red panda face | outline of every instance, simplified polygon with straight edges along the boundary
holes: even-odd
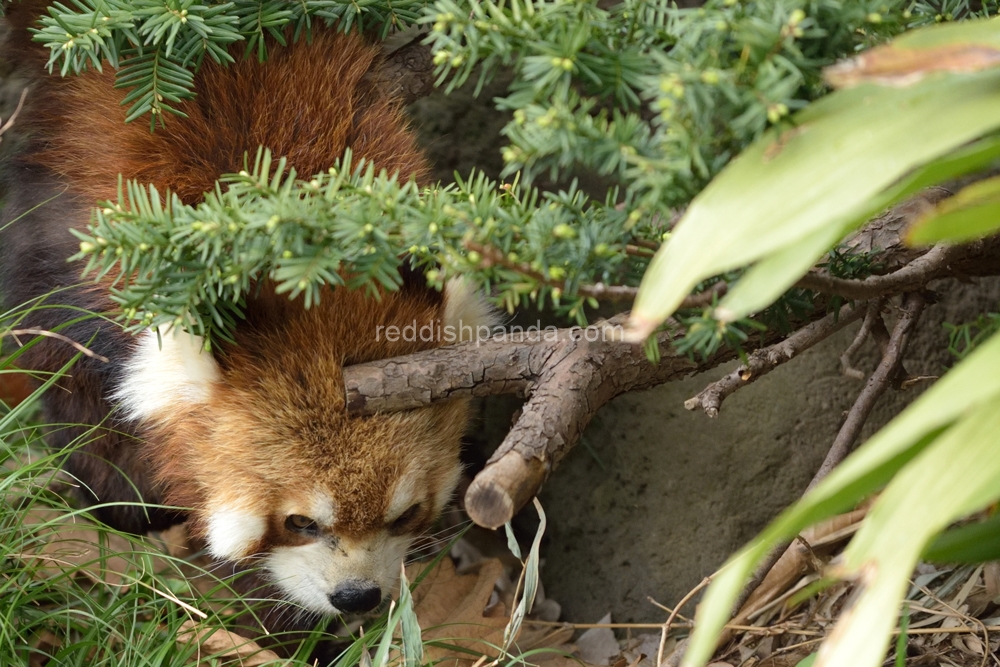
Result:
[[[217,425],[206,437],[212,452],[197,457],[201,471],[190,471],[202,479],[204,499],[194,517],[214,557],[228,561],[254,560],[266,571],[269,579],[293,601],[316,613],[367,612],[397,588],[401,564],[414,538],[431,526],[451,496],[460,476],[459,445],[466,418],[463,402],[410,412],[361,418],[338,415],[324,423],[322,415],[313,414],[310,429],[299,423],[289,428],[286,422],[271,423],[239,408],[220,415],[220,407],[214,412]],[[225,484],[209,484],[218,479],[228,480]]]
[[[140,336],[116,396],[126,416],[144,425],[150,457],[169,503],[192,508],[191,523],[218,560],[258,565],[288,600],[319,614],[368,611],[397,589],[401,564],[414,538],[431,526],[452,495],[460,476],[459,450],[468,415],[464,400],[398,413],[361,417],[346,415],[341,369],[347,363],[414,351],[370,342],[378,326],[412,319],[450,321],[456,312],[467,324],[489,318],[482,306],[456,308],[456,294],[447,294],[445,304],[415,302],[400,295],[384,295],[380,302],[338,289],[310,310],[289,310],[284,296],[277,324],[264,326],[257,314],[249,311],[247,325],[237,331],[237,344],[213,354],[203,351],[201,341],[184,333],[150,331]],[[476,298],[469,290],[452,289],[463,298]]]

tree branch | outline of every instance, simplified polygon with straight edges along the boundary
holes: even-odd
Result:
[[[820,483],[829,473],[847,457],[879,398],[896,381],[903,367],[902,363],[913,330],[923,310],[926,301],[923,295],[918,293],[909,293],[904,296],[900,316],[893,329],[880,362],[851,408],[826,457],[807,487],[806,494]],[[765,594],[754,596],[754,594],[780,559],[804,560],[808,557],[809,545],[792,542],[775,546],[758,566],[753,575],[734,605],[733,622],[738,623],[746,620],[756,611],[775,597],[777,589],[769,586],[764,588]],[[728,640],[729,634],[724,634],[720,639],[720,644]]]
[[[846,376],[861,380],[865,379],[864,373],[853,366],[853,357],[864,343],[872,334],[872,328],[876,319],[881,320],[881,309],[884,302],[879,298],[868,302],[867,311],[861,327],[852,342],[840,357],[842,373]]]
[[[866,300],[923,288],[926,284],[935,279],[954,275],[951,264],[971,253],[967,246],[956,246],[938,245],[897,271],[886,275],[873,276],[863,280],[848,280],[833,277],[816,272],[811,272],[802,277],[795,286],[841,296],[849,299]]]
[[[926,303],[925,297],[919,293],[909,293],[904,296],[900,316],[894,327],[881,361],[850,410],[826,458],[808,487],[807,491],[811,489],[823,479],[827,474],[847,456],[880,396],[896,381],[903,367],[903,359],[910,337]]]
[[[703,409],[710,418],[717,417],[722,402],[731,394],[765,375],[861,317],[867,310],[866,303],[856,307],[848,305],[833,313],[800,329],[784,340],[769,347],[758,349],[749,355],[746,362],[733,371],[709,385],[694,397],[685,401],[684,406],[687,410]]]
[[[510,261],[499,249],[468,240],[463,245],[469,250],[481,254],[485,266],[499,265],[533,279],[541,283],[563,291],[567,290],[567,282],[549,277],[527,263]],[[608,285],[601,283],[577,285],[574,291],[580,295],[606,301],[631,301],[635,299],[639,288],[630,286]],[[729,285],[723,281],[719,281],[710,288],[702,292],[690,295],[680,304],[679,309],[699,308],[712,304],[715,299],[725,295]]]
[[[348,410],[357,415],[411,408],[450,398],[512,393],[530,397],[512,430],[470,486],[465,499],[466,510],[479,525],[495,528],[509,520],[537,491],[552,470],[573,447],[596,411],[616,396],[629,391],[648,388],[733,359],[735,352],[726,349],[700,365],[672,351],[672,335],[663,332],[658,339],[662,355],[659,364],[650,363],[640,346],[620,342],[621,327],[610,321],[590,327],[525,333],[431,350],[395,359],[376,361],[343,369]]]
[[[374,72],[371,83],[378,87],[387,88],[400,97],[404,105],[408,105],[428,95],[433,92],[435,79],[433,58],[430,47],[422,43],[424,35],[420,34],[416,37],[388,54],[381,68]]]
[[[662,361],[652,365],[640,347],[620,342],[620,329],[608,322],[586,329],[565,329],[508,335],[485,342],[464,344],[344,368],[347,407],[354,415],[409,409],[452,398],[512,393],[528,399],[512,430],[467,490],[465,507],[475,522],[492,528],[503,524],[538,491],[542,483],[574,445],[597,410],[613,398],[628,391],[644,389],[714,367],[737,356],[733,350],[724,350],[698,363],[676,354],[671,343],[677,334],[661,333],[657,339]],[[1000,274],[1000,238],[992,238],[955,248],[942,246],[921,255],[899,243],[899,235],[920,206],[905,204],[875,220],[846,243],[869,253],[874,247],[891,248],[877,257],[881,265],[897,268],[891,273],[855,281],[812,275],[804,279],[810,288],[827,289],[857,301],[880,300],[894,290],[917,292],[933,279],[949,276]],[[872,310],[864,302],[813,322],[799,321],[801,328],[782,342],[782,334],[768,331],[745,365],[710,386],[686,404],[690,410],[699,407],[714,416],[725,397]],[[871,408],[884,383],[879,370],[870,381],[831,452],[832,461],[848,451]],[[883,350],[884,359],[892,359],[910,330],[897,328],[890,338],[878,312],[867,320],[868,332]],[[468,250],[479,252],[484,260],[508,267],[554,287],[566,286],[527,266],[511,263],[500,250],[469,242]],[[727,286],[722,282],[704,292],[687,297],[684,308],[710,304]],[[581,288],[580,294],[627,296],[636,288],[594,285]],[[908,315],[917,296],[910,296],[901,322],[915,320],[915,315]]]
[[[533,279],[540,283],[565,291],[566,287],[565,281],[551,278],[540,271],[535,269],[528,263],[510,261],[502,251],[497,248],[478,243],[467,239],[463,245],[469,250],[479,253],[482,257],[484,266],[499,265]],[[580,285],[576,287],[576,293],[585,296],[601,300],[616,301],[633,301],[639,288],[628,286],[611,286],[600,283],[591,285]]]

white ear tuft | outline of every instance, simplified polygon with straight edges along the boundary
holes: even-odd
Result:
[[[139,421],[151,419],[168,414],[180,407],[205,403],[210,396],[212,384],[220,378],[218,366],[211,353],[205,351],[203,339],[177,329],[169,330],[161,328],[159,337],[156,330],[149,330],[140,334],[134,353],[125,366],[124,374],[116,391],[110,398],[120,404],[125,416],[129,419]]]
[[[443,323],[445,327],[452,327],[457,333],[457,341],[462,342],[475,339],[485,339],[491,336],[495,328],[501,325],[501,317],[498,311],[487,302],[485,298],[470,281],[461,277],[449,279],[444,290],[445,304]]]

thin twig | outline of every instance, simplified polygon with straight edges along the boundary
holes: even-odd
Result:
[[[712,581],[711,577],[706,577],[695,587],[684,596],[677,604],[674,609],[669,615],[662,627],[662,632],[658,648],[656,664],[659,667],[662,663],[666,640],[670,630],[679,612],[694,596],[708,585]]]
[[[578,623],[525,619],[523,623],[535,625],[553,627],[566,627],[576,629],[604,628],[613,629],[660,629],[664,625],[656,623]],[[823,631],[792,627],[772,626],[755,626],[743,624],[725,624],[724,629],[763,635],[789,634],[793,635],[817,637],[825,634]],[[906,633],[912,635],[945,634],[975,634],[982,631],[983,627],[957,626],[951,627],[933,627],[909,628]],[[673,623],[672,628],[693,629],[694,625],[690,623]],[[1000,626],[983,626],[990,632],[1000,632]],[[895,629],[892,634],[897,635],[902,631]],[[946,615],[935,610],[938,615]]]
[[[752,352],[748,357],[746,363],[709,385],[694,397],[685,401],[684,406],[687,410],[703,409],[708,416],[713,418],[717,416],[722,403],[728,396],[795,357],[861,317],[865,312],[865,307],[846,305],[839,310],[800,329],[781,342]]]
[[[659,602],[650,596],[646,596],[648,601],[655,606],[668,613],[673,613],[674,609],[663,604]],[[679,613],[678,612],[677,617],[684,621],[689,622],[692,620]],[[661,627],[658,623],[655,627]]]
[[[463,243],[466,249],[480,254],[483,259],[483,266],[499,265],[559,290],[566,291],[568,285],[565,281],[551,278],[533,267],[528,263],[512,261],[500,250],[494,247],[468,240]],[[619,285],[609,285],[599,282],[592,284],[584,284],[576,286],[575,291],[579,295],[605,301],[633,301],[638,293],[638,287]],[[717,298],[725,294],[729,286],[723,281],[719,281],[709,289],[689,296],[680,304],[679,308],[700,308],[711,304]],[[632,254],[638,254],[637,246]],[[640,256],[650,257],[644,253]]]
[[[29,88],[23,88],[18,104],[6,122],[0,128],[0,135],[2,135],[12,127],[22,108]]]
[[[42,336],[52,338],[61,341],[70,345],[75,349],[87,356],[101,361],[107,363],[109,359],[95,352],[75,341],[59,333],[37,328],[21,329],[11,330],[1,333],[0,337],[4,337],[9,336],[14,338],[19,347],[24,345],[18,340],[18,336],[26,335]]]
[[[913,293],[904,296],[900,317],[894,327],[882,359],[851,408],[826,457],[807,487],[807,493],[823,480],[829,472],[846,458],[878,399],[892,383],[900,371],[911,333],[925,305],[925,299],[921,294]],[[789,542],[777,545],[769,551],[741,592],[733,609],[733,618],[739,618],[742,608],[765,579],[773,567],[789,549],[806,547],[796,546]],[[880,314],[876,320],[882,322]]]
[[[952,612],[952,614],[948,614],[939,610],[926,610],[930,613],[948,616],[951,615],[964,621],[970,621],[978,626],[978,630],[983,631],[983,656],[980,667],[985,667],[992,652],[990,649],[990,643],[989,630],[982,620],[963,613],[940,598],[924,586],[917,584],[911,580],[911,584],[916,585],[927,596]],[[978,579],[978,572],[976,576]]]
[[[808,273],[795,284],[798,287],[840,296],[854,300],[867,300],[921,289],[932,280],[949,275],[948,265],[968,252],[965,246],[950,246],[941,244],[934,247],[925,254],[892,273],[878,276],[872,276],[863,280],[842,279],[815,272]]]
[[[645,258],[651,258],[655,253],[655,251],[647,247],[643,246],[629,244],[624,247],[627,255]]]
[[[655,252],[660,248],[660,244],[644,239],[636,238],[632,238],[632,244]]]
[[[811,490],[835,467],[847,456],[878,399],[889,387],[899,374],[912,331],[925,305],[925,297],[919,293],[910,293],[904,296],[900,316],[893,329],[886,352],[878,366],[871,376],[849,412],[825,459],[807,489]]]
[[[874,320],[881,317],[881,310],[884,303],[882,299],[875,299],[868,303],[867,312],[856,337],[840,357],[842,373],[846,376],[861,380],[865,379],[865,373],[853,366],[853,357],[864,343],[870,337]]]
[[[512,261],[499,249],[472,241],[467,239],[464,243],[466,249],[479,253],[482,257],[484,266],[499,265],[534,279],[539,282],[564,291],[567,285],[564,281],[551,278],[532,267],[529,263]],[[639,288],[629,286],[607,285],[603,283],[597,283],[592,285],[581,285],[576,288],[576,292],[581,295],[601,300],[620,301],[629,301],[634,300]]]

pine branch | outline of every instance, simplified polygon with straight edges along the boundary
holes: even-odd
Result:
[[[512,309],[526,298],[543,299],[546,292],[512,268],[491,262],[469,247],[507,248],[505,257],[524,258],[533,271],[563,283],[561,293],[547,284],[543,286],[572,315],[583,321],[588,295],[577,290],[587,276],[632,276],[636,281],[648,258],[629,258],[621,241],[628,216],[615,207],[590,201],[579,191],[551,195],[495,183],[478,174],[448,187],[423,189],[375,170],[362,161],[353,166],[349,153],[330,170],[304,181],[262,151],[252,172],[223,177],[223,185],[194,208],[171,196],[165,203],[156,189],[128,182],[118,201],[97,210],[87,233],[80,233],[82,258],[88,259],[87,272],[120,275],[113,295],[134,330],[165,324],[179,325],[203,336],[228,335],[241,293],[253,282],[267,278],[292,299],[301,295],[307,308],[319,298],[323,287],[345,284],[340,272],[350,270],[348,287],[394,289],[401,283],[398,271],[404,253],[426,271],[431,282],[439,286],[450,276],[461,273],[498,289],[498,298]]]

